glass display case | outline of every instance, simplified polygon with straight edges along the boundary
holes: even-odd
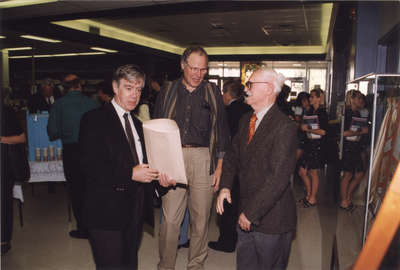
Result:
[[[371,73],[349,82],[347,86],[358,86],[358,89],[363,88],[367,95],[367,99],[370,103],[369,109],[371,125],[370,124],[369,158],[366,177],[368,180],[366,190],[365,210],[362,243],[364,244],[367,233],[379,209],[396,168],[400,160],[400,74],[375,74]],[[341,142],[343,142],[343,127],[342,130]]]

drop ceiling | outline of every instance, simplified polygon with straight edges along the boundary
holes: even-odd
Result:
[[[93,46],[116,50],[120,53],[137,53],[143,50],[149,50],[153,52],[178,55],[189,45],[196,44],[204,46],[211,55],[300,54],[325,54],[327,50],[327,43],[334,19],[334,4],[325,2],[290,1],[292,2],[274,1],[136,1],[53,1],[43,4],[1,9],[1,32],[6,38],[0,40],[0,48],[31,46],[35,49],[31,52],[23,51],[9,52],[10,56],[36,54],[50,54],[84,52],[91,52]],[[51,43],[27,40],[19,37],[23,34],[30,34],[62,40],[62,43]]]

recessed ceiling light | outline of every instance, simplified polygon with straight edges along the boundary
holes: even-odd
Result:
[[[34,5],[49,3],[53,2],[57,2],[59,0],[10,0],[8,1],[4,1],[0,2],[0,8],[10,8],[23,6]]]
[[[99,51],[112,53],[116,53],[119,51],[115,50],[109,49],[98,47],[90,47],[90,49]]]
[[[12,51],[27,50],[32,50],[32,47],[15,47],[13,48],[5,48],[2,50]]]
[[[0,35],[0,39],[5,39],[6,37],[7,36]]]
[[[53,43],[58,43],[62,41],[58,40],[57,40],[43,37],[31,35],[21,35],[20,37],[28,39],[38,40],[41,41]]]

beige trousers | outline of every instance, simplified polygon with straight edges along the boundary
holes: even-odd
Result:
[[[209,148],[183,148],[183,154],[185,165],[186,174],[188,181],[188,189],[181,188],[171,189],[162,199],[163,220],[160,227],[159,246],[160,261],[158,265],[158,270],[175,269],[175,266],[180,226],[184,217],[185,211],[188,203],[190,220],[190,243],[187,269],[202,269],[208,253],[207,240],[208,242],[208,227],[213,195],[212,178],[209,174],[210,162]],[[187,201],[187,191],[190,195]]]

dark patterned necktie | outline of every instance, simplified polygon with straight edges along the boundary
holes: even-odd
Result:
[[[249,125],[248,140],[248,144],[250,143],[254,135],[255,131],[255,129],[257,118],[256,114],[253,114],[250,119]]]
[[[133,158],[136,163],[140,163],[139,162],[136,150],[134,137],[133,135],[132,128],[129,121],[128,117],[128,113],[126,113],[123,115],[125,122],[125,128],[128,140],[128,141]]]

